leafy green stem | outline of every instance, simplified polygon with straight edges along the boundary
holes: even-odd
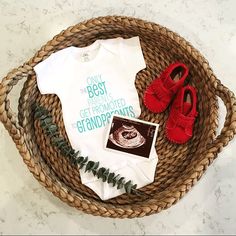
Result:
[[[80,155],[80,151],[75,151],[71,146],[66,139],[60,136],[59,130],[58,126],[54,123],[51,115],[48,110],[41,106],[35,103],[34,108],[34,117],[40,121],[40,125],[50,139],[52,145],[58,148],[58,149],[63,156],[67,157],[71,164],[79,168],[84,170],[86,172],[91,172],[95,176],[102,181],[107,183],[118,189],[124,188],[125,192],[134,194],[148,196],[148,195],[136,189],[138,185],[133,184],[131,180],[126,181],[125,177],[120,176],[120,175],[110,171],[108,168],[100,167],[100,163],[91,160],[87,157]]]

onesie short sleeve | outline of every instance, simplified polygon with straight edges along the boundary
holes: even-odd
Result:
[[[52,54],[47,58],[35,66],[34,69],[36,73],[36,77],[39,90],[40,90],[41,94],[57,94],[58,90],[60,86],[60,83],[62,79],[62,72],[63,64],[65,63],[66,55],[67,54],[65,49],[58,52]]]
[[[121,46],[120,44],[121,50],[121,57],[124,64],[127,68],[127,70],[129,70],[133,73],[135,74],[139,72],[141,70],[145,68],[146,68],[146,66],[141,46],[139,37],[138,36],[127,39],[121,39]]]

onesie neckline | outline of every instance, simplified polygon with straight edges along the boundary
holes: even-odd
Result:
[[[98,60],[101,56],[103,47],[102,42],[102,40],[96,40],[91,44],[87,46],[83,47],[79,47],[73,46],[70,47],[74,58],[75,58],[80,65],[83,65],[92,63]],[[86,53],[88,53],[94,51],[94,50],[98,50],[97,51],[94,57],[86,61],[87,60],[81,60],[82,55]]]

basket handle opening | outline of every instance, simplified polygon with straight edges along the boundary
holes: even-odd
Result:
[[[222,100],[226,108],[226,114],[224,124],[222,129],[221,130],[219,135],[213,141],[213,142],[208,145],[207,149],[209,154],[214,153],[214,159],[221,150],[231,141],[236,133],[236,99],[234,93],[222,84],[221,83],[218,79],[214,78],[216,80],[216,84],[214,82],[216,95]]]
[[[23,148],[22,147],[24,143],[24,140],[23,129],[19,124],[17,116],[12,110],[9,95],[13,88],[21,79],[26,78],[34,73],[32,68],[33,67],[26,63],[16,69],[14,69],[8,73],[6,77],[4,77],[0,83],[0,120],[3,124],[15,143],[17,147],[20,152],[23,151],[25,155],[27,151]]]

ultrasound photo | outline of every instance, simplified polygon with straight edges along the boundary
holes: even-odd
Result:
[[[158,125],[153,123],[148,122],[137,119],[125,117],[114,115],[112,119],[108,135],[106,142],[106,148],[113,150],[140,156],[142,157],[149,158],[151,150],[155,143],[157,133]]]

